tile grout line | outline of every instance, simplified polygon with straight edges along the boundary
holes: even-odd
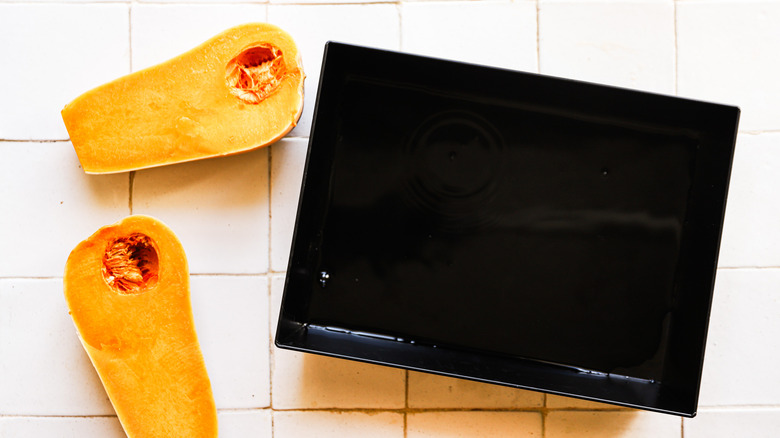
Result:
[[[404,438],[408,438],[408,422],[409,400],[409,381],[410,371],[407,369],[405,369],[404,390],[405,395],[403,417],[403,434]]]
[[[128,20],[128,63],[129,73],[133,73],[133,62],[132,39],[132,24],[133,6],[134,0],[132,0],[127,4]],[[133,197],[134,183],[136,172],[130,170],[128,178],[128,204],[129,214],[133,215],[134,211],[133,204]]]
[[[134,183],[136,171],[130,171],[128,179],[128,201],[129,215],[133,215],[134,211],[133,204],[133,195]]]
[[[268,343],[269,354],[268,359],[268,371],[269,385],[268,389],[269,397],[269,407],[271,411],[271,437],[275,437],[275,432],[274,423],[275,413],[273,405],[273,382],[274,366],[275,362],[273,322],[273,295],[272,291],[274,276],[271,268],[272,262],[272,243],[271,239],[272,233],[272,207],[273,185],[272,175],[273,163],[273,144],[267,150],[268,180],[268,204],[269,208],[268,217],[268,263],[266,276],[267,280],[267,289],[266,289],[268,308],[268,328],[269,332]],[[268,15],[268,8],[266,4],[266,20]]]
[[[402,2],[402,0],[382,0],[360,1],[355,2],[353,1],[336,1],[322,2],[308,2],[304,1],[296,2],[268,2],[267,5],[282,6],[309,6],[313,5],[318,6],[339,6],[362,5],[383,5],[398,4]],[[233,4],[252,4],[250,3],[239,1]],[[476,0],[454,0],[457,1],[478,1]],[[158,4],[169,4],[166,2],[161,2]]]
[[[383,412],[404,414],[409,413],[413,414],[437,412],[437,413],[448,412],[474,413],[485,412],[528,413],[535,413],[546,414],[552,412],[591,412],[608,413],[631,412],[652,412],[639,409],[633,409],[619,406],[599,408],[577,407],[548,408],[541,406],[507,406],[503,407],[436,407],[402,408],[378,407],[374,408],[358,407],[349,408],[345,407],[297,407],[273,409],[274,412],[323,412],[346,413],[352,412],[361,413],[378,413]],[[730,409],[743,407],[747,409],[765,408],[775,410],[780,409],[780,405],[762,405],[760,406],[735,406]],[[265,408],[251,408],[255,409],[267,409]],[[723,407],[724,410],[731,407]]]
[[[268,276],[269,272],[190,272],[190,276],[195,277],[264,277]]]
[[[63,139],[6,139],[0,138],[0,142],[7,143],[58,143],[69,142],[70,140],[69,138]]]
[[[25,4],[46,5],[65,5],[72,4],[72,2],[65,0],[43,0],[32,2],[29,0],[1,0],[0,4],[8,4],[12,5]],[[86,5],[116,5],[124,3],[127,4],[131,0],[122,0],[118,1],[114,0],[86,0],[76,3],[83,6]]]
[[[698,413],[707,412],[713,412],[715,413],[725,411],[754,411],[770,410],[774,411],[780,409],[780,404],[737,404],[735,405],[719,405],[699,406]]]
[[[551,413],[571,412],[598,413],[647,413],[655,415],[667,415],[640,409],[633,409],[621,407],[607,408],[564,407],[560,408],[532,407],[513,407],[457,408],[440,408],[430,407],[410,409],[376,408],[298,408],[276,409],[269,407],[246,407],[244,408],[217,408],[217,412],[255,412],[259,411],[280,412],[322,412],[345,413],[364,413],[368,414],[383,413],[430,413],[453,412],[498,412],[521,413],[538,413],[544,415]],[[727,405],[707,408],[712,412],[755,412],[770,411],[774,412],[780,410],[780,405]],[[27,417],[34,418],[114,418],[117,414],[74,415],[52,414],[7,414],[0,414],[0,418],[23,418]]]
[[[235,272],[231,273],[221,272],[190,272],[189,276],[212,277],[264,277],[268,275],[268,273],[258,272]]]
[[[266,273],[269,277],[269,282],[272,272],[272,241],[273,231],[272,218],[273,214],[272,209],[273,183],[272,178],[273,174],[272,170],[273,166],[273,145],[266,148],[267,178],[267,194],[268,216],[268,233],[266,238],[268,243],[267,248],[267,260]]]
[[[546,434],[546,425],[548,408],[547,405],[548,398],[548,394],[542,393],[543,396],[542,405],[540,408],[539,413],[541,417],[541,438],[545,438]],[[539,1],[537,0],[537,5]]]
[[[765,130],[738,130],[738,134],[753,135],[769,134],[773,134],[780,133],[780,129],[769,129]]]
[[[274,366],[275,362],[274,357],[275,356],[273,340],[274,335],[272,332],[272,316],[273,312],[272,299],[273,296],[272,291],[272,283],[273,279],[269,274],[268,278],[267,289],[267,294],[269,308],[268,312],[269,316],[269,355],[268,359],[269,363],[269,404],[271,428],[271,438],[275,437],[275,429],[274,425],[275,421],[275,412],[273,405],[273,382]]]

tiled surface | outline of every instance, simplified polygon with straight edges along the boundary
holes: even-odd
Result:
[[[104,4],[33,4],[0,2],[0,59],[4,59],[0,82],[0,99],[2,106],[0,121],[0,140],[40,140],[67,139],[68,135],[59,114],[63,106],[79,94],[116,77],[129,73],[129,7],[126,3]]]
[[[685,438],[735,437],[742,436],[753,438],[774,438],[780,428],[780,408],[765,408],[735,409],[703,409],[694,420],[684,419]]]
[[[605,410],[628,409],[628,408],[617,407],[613,405],[574,398],[572,397],[559,396],[555,395],[547,395],[546,398],[545,407],[552,409],[579,409],[595,411],[596,410]]]
[[[271,245],[270,264],[271,270],[277,272],[286,271],[288,264],[289,254],[292,240],[308,144],[307,139],[303,138],[287,138],[281,140],[270,147],[271,161],[271,234],[270,241]]]
[[[193,276],[191,282],[193,310],[197,332],[212,385],[217,408],[233,409],[270,407],[269,326],[268,322],[269,306],[268,283],[267,278],[259,276]]]
[[[780,220],[780,199],[775,188],[780,186],[780,174],[775,171],[780,165],[780,133],[746,134],[739,136],[733,162],[732,174],[719,263],[720,267],[780,267],[780,253],[777,249],[780,244],[780,227],[775,226]]]
[[[218,273],[255,274],[267,272],[269,253],[269,188],[268,149],[261,149],[243,154],[138,171],[134,173],[132,207],[133,213],[150,215],[163,219],[178,235],[187,253],[191,273]]]
[[[401,370],[322,356],[305,354],[286,350],[275,349],[273,355],[273,407],[277,409],[320,409],[324,408],[347,409],[389,409],[396,410],[405,408],[405,372]],[[284,283],[284,277],[276,274],[271,280],[272,313],[273,317],[272,334],[276,331],[276,315],[278,315]]]
[[[776,372],[780,354],[777,333],[780,333],[780,295],[777,288],[780,283],[780,269],[774,268],[756,269],[721,269],[718,274],[712,311],[712,321],[708,338],[707,353],[700,397],[700,406],[709,406],[780,405],[780,375]]]
[[[119,422],[115,416],[94,417],[74,416],[42,417],[22,416],[0,416],[0,437],[63,438],[97,437],[102,438],[122,438],[126,437]],[[271,411],[267,410],[235,411],[222,411],[218,413],[219,437],[271,437],[272,431]]]
[[[675,24],[674,4],[670,1],[649,0],[625,2],[608,2],[600,0],[583,0],[559,1],[540,1],[539,22],[540,71],[544,74],[670,94],[674,94],[675,72]]]
[[[145,29],[131,34],[132,68],[136,71],[157,64],[192,48],[237,23],[266,21],[266,6],[261,4],[228,4],[224,5],[206,4],[139,4],[132,5],[131,14],[131,24],[134,29]],[[176,22],[187,22],[188,26],[170,26]]]
[[[459,2],[419,2],[401,3],[402,51],[430,56],[534,72],[537,72],[536,39],[536,5],[532,2],[493,1]]]
[[[61,279],[0,279],[0,386],[2,393],[0,400],[0,415],[113,415],[113,409],[87,356],[83,351],[63,297]]]
[[[86,175],[82,170],[69,142],[10,142],[0,141],[0,173],[2,180],[0,187],[0,203],[2,207],[0,233],[0,277],[57,277],[63,274],[64,262],[75,245],[103,225],[113,222],[128,212],[129,179],[126,174],[106,175]]]
[[[544,396],[540,393],[494,385],[487,385],[467,380],[416,372],[410,372],[408,376],[408,406],[415,409],[436,408],[467,409],[503,409],[540,408],[544,403]]]
[[[268,22],[280,26],[294,36],[303,60],[306,79],[304,88],[305,98],[303,113],[297,127],[291,131],[290,136],[307,137],[311,128],[311,123],[324,48],[326,41],[335,41],[396,50],[400,49],[400,21],[399,6],[395,4],[349,4],[327,5],[313,4],[309,5],[276,3],[268,5]]]
[[[63,438],[89,437],[112,438],[122,438],[126,436],[118,420],[114,417],[33,417],[16,416],[12,417],[0,417],[0,436],[7,437]]]
[[[131,213],[151,214],[168,223],[181,238],[189,259],[195,322],[214,389],[222,437],[494,437],[774,437],[780,425],[780,380],[775,368],[780,359],[780,251],[780,206],[777,194],[780,183],[780,56],[780,1],[708,0],[436,0],[364,1],[284,0],[227,2],[184,0],[50,1],[0,0],[0,206],[0,437],[123,437],[123,432],[76,335],[62,295],[62,271],[70,249],[100,227]],[[279,350],[272,343],[282,293],[324,43],[329,39],[735,104],[743,109],[717,279],[698,418],[687,419],[425,374]],[[236,23],[267,20],[288,30],[299,43],[307,74],[305,111],[297,128],[273,147],[241,155],[116,175],[86,176],[80,168],[58,112],[78,94],[105,81],[174,56]]]
[[[780,18],[780,1],[767,1],[684,0],[679,2],[677,10],[678,76],[678,94],[714,101],[732,102],[742,107],[741,130],[757,131],[780,130],[780,100],[773,98],[780,95],[780,83],[776,79],[780,74],[780,58],[768,54],[775,53],[780,44],[780,33],[776,24]]]
[[[648,438],[681,436],[681,419],[670,416],[665,416],[646,412],[624,411],[570,411],[563,410],[549,412],[545,420],[545,437],[550,438],[596,438],[615,437]]]
[[[404,438],[404,415],[396,412],[367,412],[317,411],[281,411],[274,414],[274,436],[295,437],[350,438],[361,438],[368,436],[375,438]]]
[[[485,411],[433,411],[417,412],[408,415],[407,424],[407,438],[456,438],[479,437],[505,437],[534,438],[542,436],[542,415],[536,412],[502,411],[497,412]]]

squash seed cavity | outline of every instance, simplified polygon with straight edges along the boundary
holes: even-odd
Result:
[[[281,49],[269,44],[263,43],[245,49],[227,64],[226,73],[226,81],[231,93],[242,101],[249,104],[257,104],[261,102],[273,93],[283,81],[285,70],[285,66]]]
[[[103,259],[103,276],[108,285],[114,290],[123,294],[136,294],[154,286],[157,282],[159,265],[157,251],[151,238],[143,234],[137,233],[119,238],[108,244]]]

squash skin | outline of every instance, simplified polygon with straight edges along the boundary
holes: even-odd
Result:
[[[149,216],[136,215],[100,229],[87,239],[78,244],[69,256],[64,273],[64,294],[81,342],[101,380],[127,436],[131,438],[161,437],[182,438],[217,437],[218,432],[215,402],[194,326],[189,293],[189,277],[185,253],[177,237],[165,224]],[[157,282],[139,293],[119,293],[108,284],[102,272],[107,245],[116,239],[137,233],[148,236],[154,244],[158,258]]]
[[[86,92],[64,107],[61,114],[75,150],[85,173],[115,173],[238,153],[269,145],[286,135],[296,124],[302,114],[304,73],[298,49],[291,36],[276,26],[264,23],[250,23],[228,29],[189,51],[162,63],[117,79]],[[231,93],[226,81],[227,64],[244,50],[260,43],[269,43],[281,50],[284,64],[284,77],[278,88],[259,104],[246,103]]]

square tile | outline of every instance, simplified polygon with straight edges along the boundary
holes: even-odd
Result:
[[[272,401],[274,409],[316,409],[329,408],[352,409],[399,409],[404,407],[404,371],[402,370],[348,360],[327,357],[311,354],[294,352],[277,348],[274,353],[273,384]]]
[[[272,405],[274,409],[315,409],[330,408],[353,409],[402,409],[405,405],[405,370],[340,359],[274,348],[273,353],[272,392]],[[284,283],[284,276],[275,276],[271,278],[273,331],[275,331]]]
[[[520,412],[502,411],[498,412],[484,411],[428,411],[430,412],[409,413],[407,419],[407,438],[459,438],[482,437],[500,437],[535,438],[542,437],[542,414],[533,412]]]
[[[537,43],[536,6],[534,2],[484,1],[472,2],[423,2],[401,3],[402,51],[473,63],[537,72]]]
[[[709,409],[700,411],[696,418],[683,420],[684,438],[728,438],[741,436],[753,438],[775,438],[780,428],[780,408],[750,408],[738,410],[718,409]]]
[[[214,158],[144,170],[135,172],[133,188],[133,213],[152,215],[168,224],[180,239],[185,249],[191,273],[257,274],[267,272],[269,256],[268,236],[269,222],[269,189],[268,148],[257,150],[227,157]]]
[[[682,437],[681,419],[674,416],[642,411],[552,411],[547,414],[545,421],[545,438],[568,438],[572,437],[581,438],[623,437],[640,438],[662,438]]]
[[[780,361],[780,349],[775,341],[780,330],[780,296],[777,291],[780,280],[780,269],[722,269],[718,271],[708,334],[699,402],[699,406],[780,405],[780,376],[777,372],[777,365]]]
[[[68,255],[78,243],[93,234],[100,227],[116,222],[129,213],[129,178],[127,174],[100,175],[86,175],[81,168],[71,143],[65,142],[34,143],[30,142],[0,142],[0,204],[6,214],[2,215],[0,234],[0,277],[62,277]]]
[[[539,5],[539,25],[540,71],[544,74],[631,88],[670,94],[674,94],[675,74],[674,4],[670,1],[644,1],[614,2],[585,0],[587,1],[542,1]]]
[[[134,4],[131,9],[132,37],[132,66],[135,71],[160,63],[190,50],[216,35],[232,27],[249,22],[266,22],[266,6],[259,4],[200,4]]]
[[[272,437],[272,417],[270,409],[266,410],[228,411],[218,411],[218,418],[219,438],[225,438]]]
[[[62,279],[0,279],[0,389],[0,415],[114,415],[114,410],[92,365],[78,338],[77,331],[71,318],[64,298]],[[15,423],[15,427],[48,430],[46,425],[34,424],[27,425]],[[56,436],[49,433],[30,433],[20,435],[0,433],[0,436]]]
[[[274,438],[312,437],[323,438],[363,438],[369,436],[373,438],[404,438],[404,423],[403,414],[391,412],[355,412],[301,411],[293,412],[275,411],[273,415],[274,419]]]
[[[718,266],[727,267],[747,267],[780,266],[780,252],[776,250],[780,244],[780,199],[777,195],[776,187],[780,184],[780,174],[776,171],[780,166],[780,133],[768,133],[756,135],[739,134],[733,163]]]
[[[297,127],[291,131],[290,136],[307,137],[310,131],[325,43],[330,40],[395,50],[399,49],[400,33],[399,13],[396,5],[392,4],[309,5],[292,5],[270,4],[268,8],[268,21],[286,30],[296,41],[303,61],[306,77],[304,89],[305,99],[303,113]]]
[[[780,57],[775,56],[780,45],[780,35],[777,24],[780,19],[780,3],[772,1],[682,1],[677,6],[678,88],[679,95],[740,106],[742,110],[740,130],[780,130],[780,83],[777,79],[780,75]]]
[[[197,332],[218,409],[259,408],[270,406],[269,321],[269,299],[267,278],[258,276],[191,276],[191,284],[193,313]]]
[[[0,436],[4,437],[63,438],[127,438],[117,417],[0,417]]]
[[[76,97],[92,88],[129,72],[129,29],[128,6],[123,4],[40,4],[6,3],[0,5],[0,48],[0,59],[6,60],[6,67],[0,70],[0,114],[0,139],[28,140],[33,139],[67,139],[68,135],[60,114],[63,107]]]
[[[308,148],[308,140],[300,138],[290,138],[280,140],[271,147],[271,249],[271,270],[276,272],[283,271],[287,269],[295,223],[303,175]]]
[[[463,408],[468,409],[479,408],[491,409],[502,408],[506,409],[527,408],[538,408],[543,405],[544,397],[542,393],[477,382],[473,381],[417,372],[410,372],[408,376],[408,404],[410,408]]]

